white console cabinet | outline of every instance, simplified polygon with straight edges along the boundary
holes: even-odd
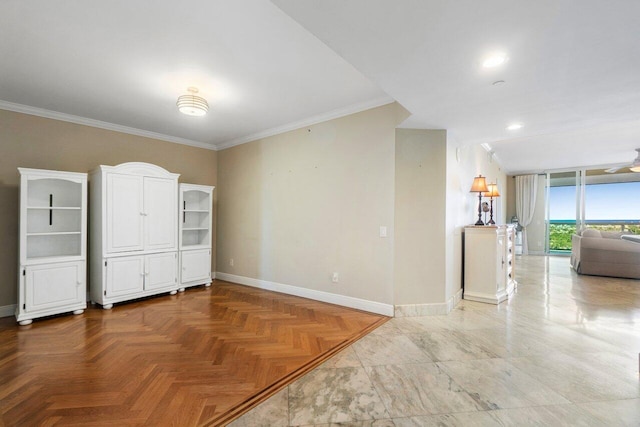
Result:
[[[501,225],[497,226],[471,226],[465,227],[464,249],[464,299],[488,303],[497,304],[507,299],[516,287],[515,275],[515,230],[513,225]]]
[[[211,282],[212,214],[212,199],[214,187],[201,185],[187,184],[180,184],[180,205],[179,232],[180,254],[180,291],[184,291],[185,287],[200,285],[210,286]]]
[[[177,216],[178,210],[178,175],[152,164],[132,162],[114,166],[101,166],[90,174],[91,274],[91,299],[109,310],[115,303],[165,292],[175,293],[178,288]]]
[[[22,325],[30,324],[34,318],[69,312],[76,314],[82,313],[86,307],[86,286],[87,174],[77,173],[19,168],[20,182],[19,261],[18,300],[16,311],[16,319]]]

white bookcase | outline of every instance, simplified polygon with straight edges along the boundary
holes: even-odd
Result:
[[[496,226],[465,226],[464,251],[464,299],[488,303],[497,304],[507,299],[513,292],[517,285],[515,278],[515,227],[511,225],[500,225]]]
[[[212,205],[214,187],[201,185],[187,184],[180,184],[179,204],[180,208],[179,217],[180,277],[180,286],[179,291],[184,291],[185,287],[200,285],[210,286],[211,280],[212,216],[213,218]]]
[[[20,177],[19,264],[18,299],[16,318],[21,325],[30,324],[34,318],[69,312],[80,315],[86,308],[86,253],[87,209],[87,174],[36,169],[18,168]]]
[[[133,162],[112,166],[101,166],[92,172],[90,177],[91,271],[90,293],[92,301],[101,304],[104,309],[110,309],[115,303],[167,292],[175,294],[178,288],[178,234],[176,225],[178,210],[178,174],[173,174],[158,166],[145,163]]]

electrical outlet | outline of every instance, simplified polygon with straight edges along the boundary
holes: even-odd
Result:
[[[234,260],[232,257],[229,261],[230,266],[232,266],[233,268],[234,264]]]
[[[379,232],[379,236],[382,238],[386,238],[387,236],[387,227],[385,226],[380,226]]]
[[[338,283],[339,281],[339,274],[338,272],[334,272],[332,276],[332,282],[334,283]]]

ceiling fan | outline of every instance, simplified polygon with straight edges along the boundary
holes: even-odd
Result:
[[[640,172],[640,148],[637,148],[636,151],[638,153],[637,156],[631,164],[615,167],[605,170],[606,173],[614,173],[620,170],[621,169],[628,167],[632,172]]]

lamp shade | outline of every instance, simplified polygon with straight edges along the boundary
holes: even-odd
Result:
[[[480,176],[475,177],[471,187],[470,192],[476,192],[481,193],[488,192],[489,190],[487,186],[485,177],[482,176],[482,175],[478,175]]]
[[[488,184],[488,191],[484,193],[483,194],[484,197],[499,197],[500,195],[498,188],[496,183],[492,183]]]
[[[187,115],[196,116],[202,116],[206,114],[209,107],[207,101],[203,98],[194,94],[198,93],[198,89],[191,86],[188,90],[189,94],[180,96],[177,101],[177,105],[180,112]]]

